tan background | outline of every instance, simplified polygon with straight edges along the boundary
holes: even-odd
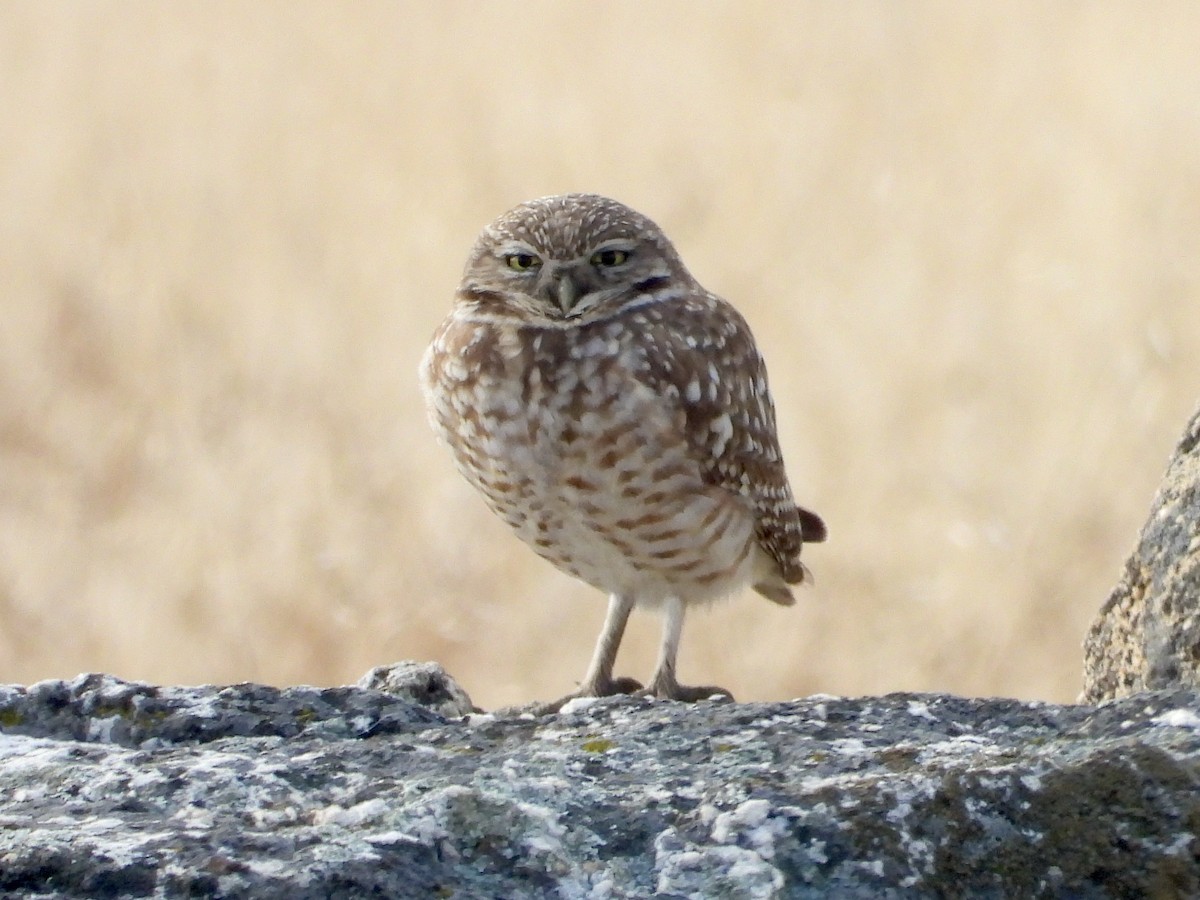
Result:
[[[660,221],[702,282],[739,304],[755,328],[771,369],[786,456],[798,497],[827,517],[832,539],[806,554],[818,584],[790,611],[745,595],[689,622],[681,676],[723,684],[744,699],[924,689],[1069,700],[1079,691],[1081,637],[1134,541],[1173,443],[1200,394],[1200,5],[1175,3],[302,4],[4,4],[0,14],[0,681],[27,681],[97,669],[148,680],[343,683],[396,658],[440,659],[483,706],[560,695],[581,675],[602,616],[602,598],[535,559],[472,496],[426,428],[414,370],[480,226],[528,197],[581,188],[614,195]],[[658,622],[636,616],[619,669],[644,677],[652,666]]]

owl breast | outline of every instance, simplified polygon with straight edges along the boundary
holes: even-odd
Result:
[[[656,347],[642,335],[635,341],[624,324],[614,319],[570,328],[544,327],[491,318],[460,307],[443,324],[421,363],[422,382],[433,427],[452,451],[459,470],[518,536],[558,568],[606,592],[636,595],[641,603],[654,603],[671,596],[703,601],[726,595],[751,581],[758,554],[753,511],[745,498],[706,483],[686,439],[687,422],[677,390],[653,391],[642,376]]]

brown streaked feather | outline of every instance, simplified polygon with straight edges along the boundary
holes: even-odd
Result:
[[[678,398],[686,419],[686,435],[707,482],[744,497],[751,503],[757,517],[756,536],[759,544],[777,564],[782,581],[791,584],[803,582],[806,570],[799,559],[802,543],[825,540],[826,529],[819,516],[796,505],[786,476],[776,433],[774,408],[767,383],[766,368],[745,320],[729,303],[711,293],[699,292],[670,304],[675,310],[645,310],[645,326],[653,333],[655,352],[648,360],[647,380],[658,392]],[[761,583],[754,588],[775,602],[786,604],[792,599],[786,586]],[[670,315],[670,324],[655,329],[655,313]]]

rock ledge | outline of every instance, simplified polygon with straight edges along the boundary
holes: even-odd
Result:
[[[157,687],[96,675],[0,691],[0,891],[43,897],[564,897],[1013,897],[1200,896],[1200,694],[1188,690],[1148,693],[1096,707],[906,694],[856,699],[819,697],[774,704],[674,704],[613,697],[557,715],[471,714],[467,695],[433,664],[405,664],[369,674],[359,686],[343,688]]]

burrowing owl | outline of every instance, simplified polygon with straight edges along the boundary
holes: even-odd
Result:
[[[575,696],[598,696],[640,689],[633,679],[613,678],[613,664],[632,607],[661,607],[666,615],[660,657],[645,694],[688,701],[724,692],[718,687],[685,687],[676,680],[675,663],[685,610],[750,586],[776,604],[795,602],[789,586],[806,580],[800,546],[826,537],[822,519],[796,504],[784,472],[763,359],[741,314],[692,278],[669,240],[652,221],[618,202],[595,195],[569,194],[530,201],[504,214],[482,232],[471,253],[450,314],[439,328],[421,363],[421,381],[434,430],[451,449],[460,472],[528,545],[558,568],[610,594],[609,610],[590,666]]]

